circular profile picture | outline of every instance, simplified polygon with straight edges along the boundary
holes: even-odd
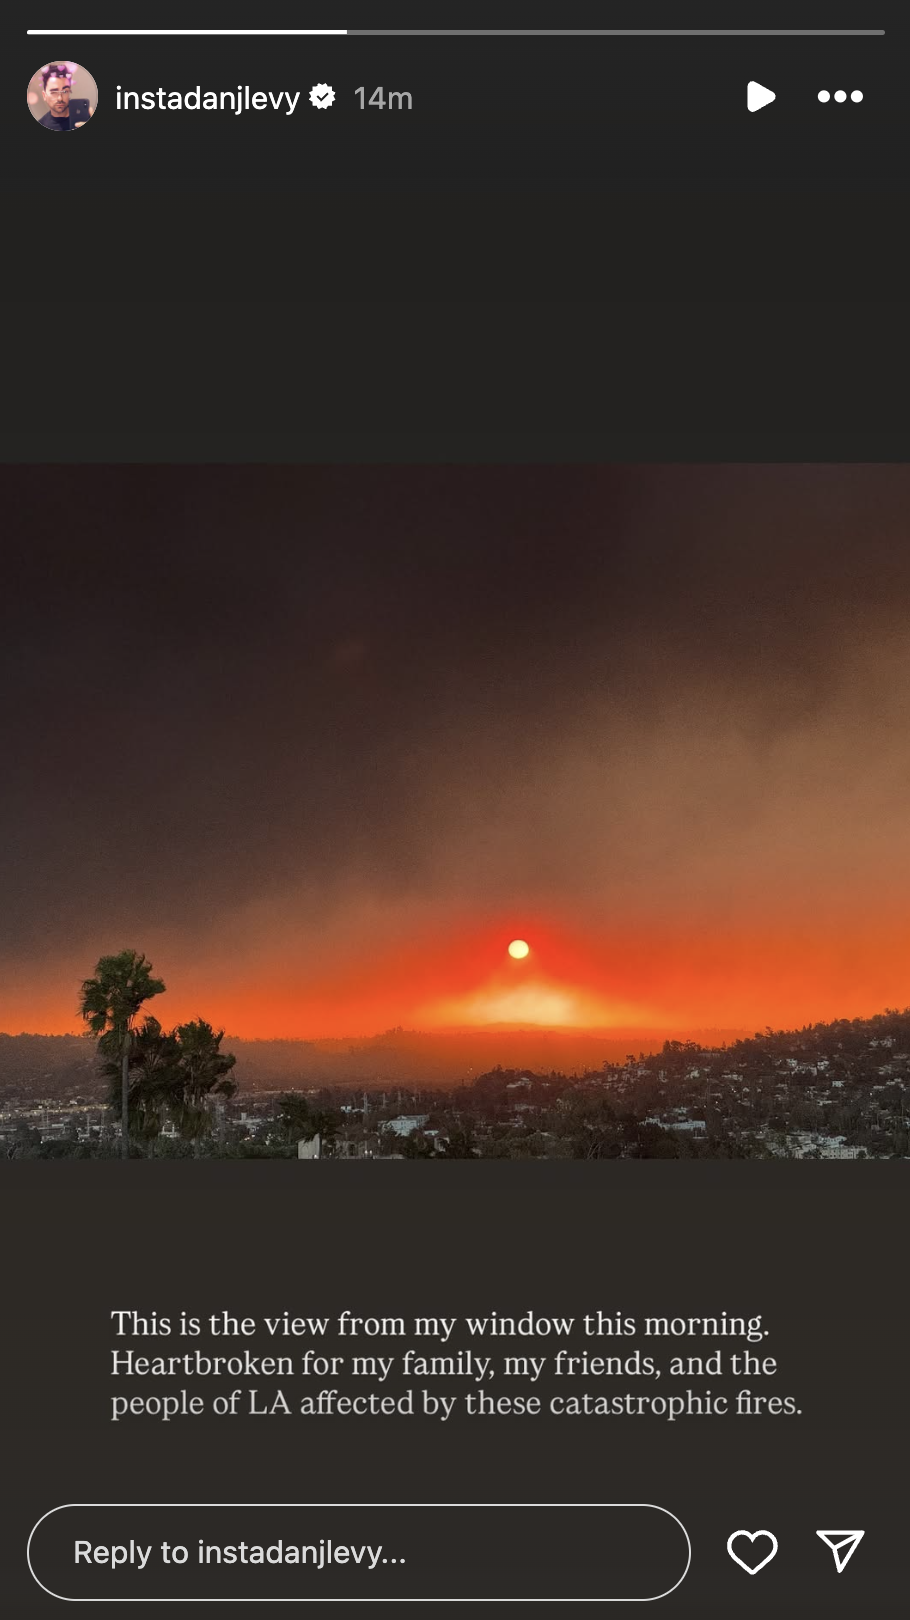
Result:
[[[53,60],[37,70],[28,85],[27,102],[33,117],[38,124],[48,130],[66,132],[77,130],[87,125],[97,107],[98,93],[95,81],[85,68],[72,61]]]

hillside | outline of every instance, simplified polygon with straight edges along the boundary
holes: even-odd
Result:
[[[499,1065],[578,1074],[624,1059],[628,1053],[659,1051],[669,1032],[661,1031],[568,1032],[560,1030],[498,1028],[489,1030],[425,1032],[396,1029],[368,1038],[325,1039],[311,1042],[287,1040],[246,1041],[226,1035],[223,1047],[237,1055],[235,1076],[242,1090],[254,1091],[310,1086],[453,1085]],[[0,1035],[0,1097],[100,1097],[103,1090],[95,1061],[93,1045],[85,1036]],[[718,1046],[737,1037],[740,1031],[682,1031],[683,1038]]]

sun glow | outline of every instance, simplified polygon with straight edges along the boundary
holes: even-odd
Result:
[[[506,983],[495,974],[488,983],[463,996],[444,1000],[421,1010],[421,1015],[430,1025],[480,1027],[503,1024],[557,1028],[606,1028],[652,1017],[652,1010],[605,998],[580,988],[541,978],[530,981],[520,986]]]
[[[472,985],[470,972],[465,973],[461,985],[417,1008],[417,1020],[430,1026],[478,1028],[502,1025],[559,1029],[607,1028],[653,1016],[653,1010],[637,1004],[618,989],[605,993],[606,974],[593,979],[578,972],[579,964],[545,934],[535,951],[525,938],[515,938],[508,944],[506,961],[487,955],[487,973],[480,972]],[[557,972],[543,971],[541,957],[549,959]],[[478,952],[479,968],[485,953]],[[521,965],[521,972],[515,973],[516,963]]]

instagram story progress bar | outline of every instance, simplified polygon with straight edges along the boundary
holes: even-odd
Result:
[[[759,29],[737,28],[638,28],[616,29],[594,28],[577,29],[567,28],[476,28],[470,29],[415,28],[399,29],[381,28],[357,29],[335,28],[151,28],[71,28],[67,29],[31,28],[26,31],[29,36],[56,35],[107,37],[422,37],[432,38],[541,37],[551,38],[602,37],[607,38],[728,37],[737,38],[883,37],[884,28],[821,28]]]

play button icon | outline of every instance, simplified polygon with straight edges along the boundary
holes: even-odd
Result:
[[[776,93],[756,81],[749,81],[747,88],[747,107],[750,112],[758,111],[775,101]]]

